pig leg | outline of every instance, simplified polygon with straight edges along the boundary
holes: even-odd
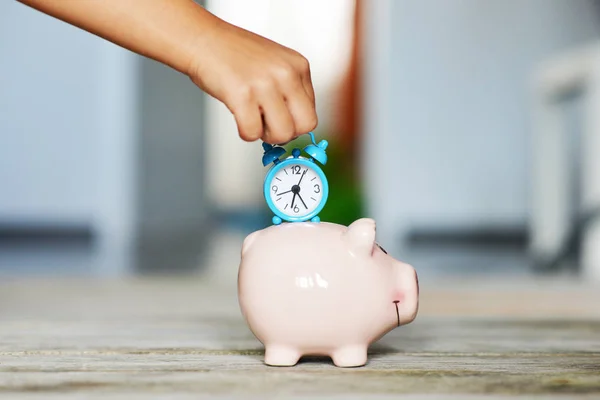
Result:
[[[357,367],[365,365],[367,361],[367,347],[360,345],[356,345],[354,346],[348,346],[342,347],[334,351],[331,356],[333,361],[336,366],[341,367]]]
[[[286,346],[272,345],[267,345],[265,351],[265,364],[272,366],[291,366],[296,365],[301,356],[300,352],[292,348]]]

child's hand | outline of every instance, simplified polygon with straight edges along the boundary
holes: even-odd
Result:
[[[286,143],[298,136],[309,132],[317,126],[314,94],[308,61],[299,53],[260,36],[222,21],[218,21],[215,25],[199,42],[197,55],[193,58],[189,75],[197,85],[211,95],[224,103],[235,116],[240,137],[248,142],[260,139],[272,144]]]
[[[317,124],[314,95],[308,63],[300,54],[264,38],[222,21],[191,0],[113,0],[91,1],[37,0],[19,0],[23,3],[109,40],[130,50],[154,59],[190,76],[198,86],[225,104],[235,116],[241,138],[251,141],[261,138],[271,144],[284,143],[315,128]]]

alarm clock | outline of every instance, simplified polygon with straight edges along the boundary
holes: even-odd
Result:
[[[326,204],[329,191],[328,182],[324,173],[319,164],[325,165],[327,161],[326,149],[329,144],[325,139],[316,144],[313,132],[309,132],[312,142],[302,150],[309,157],[302,157],[300,149],[294,148],[290,156],[282,160],[281,157],[287,153],[284,148],[263,143],[264,154],[262,158],[263,166],[272,165],[267,174],[264,181],[264,197],[269,208],[275,214],[272,219],[273,224],[278,225],[285,221],[289,222],[320,221],[318,215]]]

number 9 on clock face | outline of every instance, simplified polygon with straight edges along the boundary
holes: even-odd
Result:
[[[284,220],[293,221],[300,221],[310,219],[321,211],[327,199],[328,186],[325,176],[320,168],[311,161],[296,158],[287,160],[275,166],[265,181],[265,195],[268,199],[267,203],[273,212]]]

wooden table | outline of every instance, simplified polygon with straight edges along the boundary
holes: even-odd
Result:
[[[153,396],[175,398],[299,398],[336,397],[342,399],[377,398],[440,398],[449,399],[482,398],[511,398],[519,394],[555,398],[600,398],[600,288],[569,282],[459,282],[421,283],[421,308],[417,320],[412,324],[395,330],[372,348],[368,365],[362,368],[338,369],[327,359],[309,359],[292,368],[269,368],[262,363],[262,347],[249,331],[240,315],[234,287],[220,287],[201,278],[155,278],[114,281],[82,280],[17,280],[0,283],[0,397],[15,398],[135,398]]]

